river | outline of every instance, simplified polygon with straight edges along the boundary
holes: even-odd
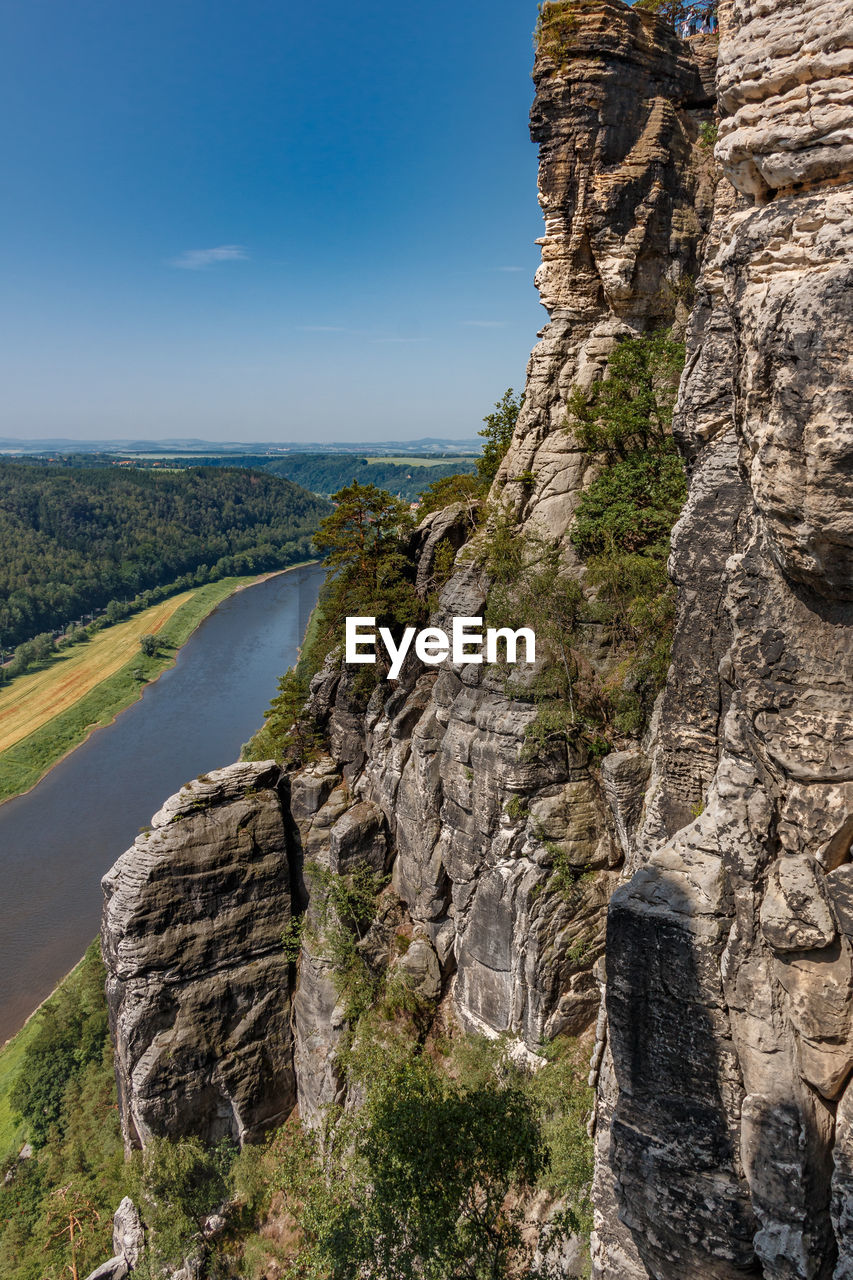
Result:
[[[179,652],[176,662],[109,726],[100,729],[49,772],[33,790],[0,806],[0,1045],[21,1026],[28,1015],[76,963],[99,929],[101,900],[100,879],[167,797],[193,777],[236,760],[242,746],[261,724],[280,675],[294,662],[325,572],[316,565],[293,570],[234,593],[209,615]]]

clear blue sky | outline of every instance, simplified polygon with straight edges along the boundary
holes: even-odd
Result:
[[[520,387],[537,328],[546,320],[532,283],[542,225],[536,198],[536,153],[527,133],[535,3],[503,0],[439,0],[417,5],[357,0],[1,0],[0,115],[2,122],[0,357],[3,384],[0,435],[27,437],[197,436],[209,439],[318,440],[472,436],[506,386]]]

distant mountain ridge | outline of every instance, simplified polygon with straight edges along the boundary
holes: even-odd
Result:
[[[190,453],[305,453],[330,452],[375,454],[379,451],[408,454],[425,453],[480,453],[482,441],[476,437],[452,440],[435,437],[424,437],[409,441],[394,440],[350,442],[268,442],[208,441],[196,438],[81,440],[60,437],[28,440],[12,437],[0,437],[0,452],[31,454],[49,452],[173,452],[177,450]]]

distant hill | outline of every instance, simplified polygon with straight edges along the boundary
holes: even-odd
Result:
[[[61,629],[85,613],[113,605],[119,616],[126,601],[152,592],[160,599],[163,587],[182,589],[224,577],[280,569],[311,554],[311,536],[330,507],[323,499],[282,477],[243,469],[195,468],[173,471],[111,466],[52,466],[0,460],[0,648],[7,649],[40,633]]]
[[[269,457],[265,455],[245,455],[198,459],[197,464],[226,467],[243,466],[286,478],[321,496],[330,497],[340,489],[354,481],[373,484],[408,502],[416,502],[431,483],[450,475],[473,470],[477,462],[471,457],[438,463],[422,457],[413,457],[410,462],[399,457],[387,459],[361,455],[319,453],[313,454],[300,453],[282,457]],[[180,465],[179,460],[172,459],[170,465]]]
[[[82,440],[63,438],[47,438],[28,440],[12,437],[0,437],[0,452],[30,454],[53,452],[65,454],[98,452],[105,453],[200,453],[211,455],[226,453],[255,454],[323,452],[334,453],[364,453],[372,456],[406,454],[479,454],[482,442],[476,437],[460,440],[426,437],[413,440],[362,442],[214,442],[193,438],[140,439]]]
[[[474,470],[477,458],[471,456],[439,459],[442,455],[393,455],[387,458],[371,454],[315,453],[270,454],[266,453],[165,455],[102,452],[30,455],[26,458],[29,465],[56,468],[135,468],[172,470],[195,467],[230,468],[249,468],[289,479],[318,495],[328,497],[355,480],[385,489],[406,502],[416,502],[430,484],[447,476]]]

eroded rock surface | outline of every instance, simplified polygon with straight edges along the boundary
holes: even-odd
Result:
[[[531,115],[531,134],[540,147],[539,197],[546,223],[536,281],[549,320],[528,364],[524,403],[513,442],[499,473],[506,501],[519,507],[525,522],[554,538],[566,531],[588,476],[589,459],[566,430],[566,400],[574,387],[588,388],[602,373],[617,339],[683,320],[711,217],[714,195],[714,166],[708,149],[700,146],[700,125],[712,118],[716,40],[698,39],[687,44],[651,14],[629,9],[618,0],[577,0],[566,17],[548,25],[561,6],[542,5],[543,32],[534,69],[536,96]],[[532,472],[535,484],[518,478]]]
[[[853,360],[850,347],[853,207],[849,72],[853,51],[850,7],[829,2],[741,0],[722,6],[719,87],[724,112],[717,154],[745,201],[721,203],[693,317],[676,429],[693,463],[690,500],[674,536],[672,570],[681,590],[678,627],[641,843],[645,863],[613,897],[608,923],[607,1009],[613,1077],[600,1085],[598,1200],[615,1205],[621,1225],[599,1212],[597,1275],[707,1280],[755,1274],[770,1280],[838,1280],[853,1273],[853,1236],[850,1229],[849,1082],[853,1068],[853,960],[849,889],[853,764],[851,737],[853,654],[853,517]],[[627,1266],[613,1260],[623,1246],[633,1255]]]
[[[104,879],[102,946],[108,973],[107,995],[116,1057],[122,1127],[128,1147],[144,1144],[149,1137],[197,1133],[213,1143],[226,1136],[240,1142],[258,1140],[267,1128],[281,1123],[295,1103],[287,964],[280,939],[291,913],[291,888],[279,766],[267,763],[232,765],[188,784],[168,801]]]

